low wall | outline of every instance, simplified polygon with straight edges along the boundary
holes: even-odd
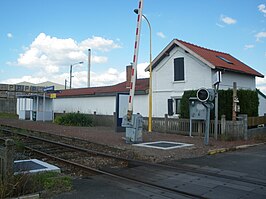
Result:
[[[266,135],[266,126],[262,127],[255,128],[249,129],[248,130],[247,134],[248,132],[248,138],[252,138],[257,137],[264,135]]]
[[[93,119],[94,117],[94,122],[95,126],[101,126],[114,127],[114,115],[97,115],[95,111],[95,114],[92,115]]]
[[[17,99],[15,98],[16,99],[8,98],[0,98],[0,112],[3,113],[12,113],[16,114],[17,103]]]

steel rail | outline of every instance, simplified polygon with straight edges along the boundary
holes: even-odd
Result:
[[[86,171],[94,172],[100,174],[107,175],[107,176],[116,178],[137,183],[148,186],[163,190],[168,190],[166,191],[177,193],[184,196],[193,198],[206,199],[206,197],[202,197],[202,196],[179,190],[166,187],[148,182],[141,180],[135,179],[131,177],[124,177],[126,176],[116,174],[109,171],[109,172],[103,170],[97,169],[80,164],[72,161],[66,160],[62,158],[37,150],[30,147],[25,146],[25,148],[29,150],[39,154],[50,158],[67,164],[73,166],[77,167]]]
[[[8,133],[13,133],[30,138],[38,140],[45,142],[50,143],[69,148],[83,152],[91,153],[92,154],[96,156],[102,156],[128,162],[128,164],[135,165],[147,166],[163,168],[169,169],[177,171],[182,171],[194,173],[216,177],[232,180],[244,182],[263,186],[266,186],[265,182],[251,180],[249,179],[245,179],[232,176],[224,175],[216,173],[214,173],[206,171],[199,170],[195,168],[190,168],[187,166],[182,165],[178,165],[178,167],[164,164],[161,164],[144,161],[132,159],[128,158],[118,157],[114,155],[104,153],[83,148],[63,143],[50,140],[30,135],[27,135],[23,133],[15,132],[5,129],[0,129],[3,131],[10,132]]]

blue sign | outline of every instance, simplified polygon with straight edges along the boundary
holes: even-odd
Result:
[[[49,91],[53,91],[54,90],[54,86],[51,86],[43,88],[44,93],[45,92]]]

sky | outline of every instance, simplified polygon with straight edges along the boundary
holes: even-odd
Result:
[[[138,5],[138,0],[27,0],[0,0],[0,83],[6,83],[11,84],[26,81],[34,83],[40,83],[46,81],[51,81],[64,85],[66,79],[69,85],[69,75],[70,65],[73,65],[73,72],[72,87],[87,87],[88,48],[92,51],[91,74],[91,86],[97,86],[110,85],[125,81],[125,69],[132,61],[134,50],[135,33],[137,16],[133,11]],[[149,20],[152,28],[152,55],[154,59],[163,49],[169,43],[175,38],[211,49],[228,53],[235,57],[259,72],[266,75],[266,0],[151,0],[144,0],[143,13]],[[149,31],[147,23],[143,20],[141,32],[138,66],[138,78],[149,77],[144,70],[148,65],[149,59]],[[266,78],[256,78],[257,87],[266,94]],[[84,64],[75,64],[82,61]]]

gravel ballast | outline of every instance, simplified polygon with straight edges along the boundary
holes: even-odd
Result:
[[[115,132],[113,128],[107,127],[83,127],[63,126],[51,123],[52,122],[41,122],[29,121],[14,119],[6,119],[0,118],[0,125],[4,125],[35,131],[45,132],[57,135],[61,135],[65,136],[74,137],[96,143],[109,146],[114,148],[128,151],[130,153],[134,153],[136,158],[143,160],[148,160],[154,162],[159,162],[171,160],[175,160],[185,158],[190,158],[202,156],[207,155],[209,151],[224,148],[233,148],[242,145],[251,145],[259,142],[260,141],[253,140],[243,141],[245,140],[231,141],[221,141],[210,138],[209,145],[205,147],[203,137],[196,136],[192,137],[182,135],[174,134],[163,133],[153,132],[151,133],[147,132],[143,132],[143,142],[165,141],[178,142],[184,143],[193,144],[193,146],[181,148],[166,150],[156,149],[136,146],[125,143],[125,133],[118,132],[120,133]]]

